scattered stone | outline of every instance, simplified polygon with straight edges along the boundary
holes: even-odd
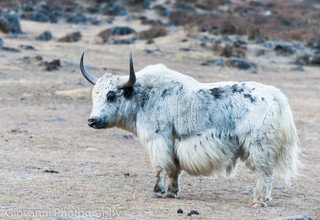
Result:
[[[56,1],[38,1],[38,3],[34,4],[33,1],[27,1],[21,4],[21,8],[22,12],[21,17],[26,20],[30,20],[40,22],[47,22],[56,23],[60,20],[64,20],[70,23],[81,23],[90,22],[94,24],[100,23],[97,19],[93,17],[87,16],[83,13],[84,9],[83,5],[74,1],[66,1],[62,2]]]
[[[165,6],[161,4],[157,4],[159,5],[155,5],[153,8],[157,13],[158,15],[163,16],[168,16],[170,12],[170,10]]]
[[[101,13],[105,15],[121,16],[125,16],[127,15],[127,11],[126,11],[125,7],[118,2],[114,1],[110,1],[106,6],[101,9]]]
[[[149,30],[143,31],[141,31],[141,32],[137,34],[139,38],[144,39],[149,39],[165,36],[167,35],[167,31],[165,26],[161,25],[157,25],[159,26],[152,26]]]
[[[186,215],[190,216],[195,215],[199,215],[200,213],[199,212],[195,210],[192,210]]]
[[[124,173],[124,176],[128,177],[129,175],[130,177],[130,173]]]
[[[32,46],[27,44],[23,44],[19,45],[20,48],[24,50],[34,50],[36,49]]]
[[[237,69],[243,70],[247,70],[252,68],[256,68],[256,65],[254,63],[246,61],[247,60],[237,59],[230,59],[226,61],[226,64],[232,67],[239,68]]]
[[[216,59],[212,60],[209,60],[201,64],[203,66],[224,66],[225,64],[224,60],[220,59]]]
[[[51,31],[47,30],[45,31],[37,37],[36,36],[36,40],[41,41],[48,41],[52,39],[53,37]]]
[[[16,53],[22,52],[18,49],[10,47],[2,46],[0,49],[4,51]]]
[[[129,134],[125,134],[127,135],[122,135],[123,138],[127,140],[129,140],[133,138],[133,136]]]
[[[3,47],[4,43],[2,38],[0,36],[0,48]]]
[[[58,42],[76,42],[80,40],[82,36],[80,32],[78,31],[79,32],[74,32],[66,35],[66,36],[63,37],[58,39]]]
[[[136,40],[135,38],[122,38],[118,39],[112,39],[112,42],[110,43],[115,44],[134,44]]]
[[[34,60],[41,61],[43,60],[43,57],[39,55],[36,55],[34,58],[36,59]]]
[[[45,173],[56,174],[60,172],[53,170],[52,170],[46,170],[42,171]]]
[[[57,116],[53,118],[52,121],[57,122],[64,122],[65,120],[65,118],[61,116]]]
[[[183,214],[183,209],[179,208],[177,211],[178,214]]]
[[[305,65],[316,65],[316,66],[320,65],[320,52],[316,53],[306,53],[301,55],[297,57],[295,62],[296,64]]]
[[[298,64],[296,64],[294,68],[291,70],[298,71],[304,71],[304,69],[302,65]]]
[[[139,19],[141,20],[141,24],[155,26],[160,25],[164,25],[164,24],[161,20],[157,19],[156,20],[147,18],[146,16],[140,16]]]
[[[155,43],[155,40],[151,38],[152,39],[148,39],[146,43],[148,44],[152,44]]]
[[[284,43],[280,44],[276,44],[274,48],[274,49],[278,55],[283,55],[285,56],[290,55],[295,53],[295,50],[290,44]]]
[[[309,47],[313,49],[315,49],[320,50],[320,40],[312,40],[308,42],[307,45]]]
[[[61,66],[61,64],[60,59],[55,59],[49,62],[45,61],[40,64],[43,65],[47,68],[44,70],[49,71],[58,70]]]
[[[313,220],[313,218],[309,216],[296,216],[292,217],[290,217],[286,220]]]
[[[12,11],[6,12],[0,11],[0,31],[4,32],[5,33],[17,34],[21,34],[22,32],[20,24],[20,20],[19,16],[16,11],[10,10]]]
[[[189,48],[179,48],[180,51],[189,52],[192,50]]]
[[[124,26],[124,27],[117,26],[103,31],[98,34],[98,36],[102,38],[103,42],[107,42],[109,40],[110,36],[114,35],[118,35],[122,36],[131,34],[135,33],[135,30],[129,27]]]
[[[255,56],[261,56],[265,55],[266,51],[265,49],[258,49],[255,54],[257,55]]]
[[[143,51],[144,54],[151,54],[156,52],[160,52],[162,51],[158,48],[154,50],[148,49],[149,48],[144,48]]]
[[[239,187],[238,186],[237,191],[246,195],[252,195],[253,193],[254,192],[250,189],[245,188],[241,187]]]
[[[15,128],[13,129],[12,129],[8,132],[11,133],[23,133],[27,131],[23,131],[19,128]]]
[[[80,23],[84,23],[88,21],[89,20],[87,16],[85,16],[82,12],[78,12],[72,13],[74,12],[67,12],[69,13],[65,13],[64,18],[65,16],[66,22],[76,24]],[[91,23],[97,24],[100,23],[96,20],[91,20]]]
[[[317,53],[316,52],[312,58],[311,63],[313,65],[320,65],[320,52]]]

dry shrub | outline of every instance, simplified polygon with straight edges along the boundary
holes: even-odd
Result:
[[[198,20],[198,17],[194,11],[182,10],[174,10],[170,12],[169,16],[169,20],[172,24],[180,26],[181,24],[182,26],[184,25],[192,23],[197,20]]]
[[[161,25],[157,25],[159,26],[153,26],[149,29],[145,31],[140,31],[142,32],[138,33],[138,37],[142,39],[149,39],[165,36],[167,35],[167,31],[165,26]]]
[[[218,7],[225,4],[229,2],[230,1],[224,0],[177,0],[177,2],[181,2],[183,3],[185,2],[192,3],[197,7],[206,10],[211,10],[218,9]]]

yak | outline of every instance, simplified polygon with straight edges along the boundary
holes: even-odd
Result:
[[[179,177],[182,170],[191,175],[202,176],[217,175],[232,176],[237,169],[238,162],[242,161],[257,176],[257,182],[253,195],[254,206],[266,206],[271,199],[272,182],[275,175],[287,180],[296,175],[299,163],[300,147],[291,109],[285,96],[280,90],[272,86],[254,82],[227,82],[201,83],[193,78],[170,69],[162,64],[150,65],[135,73],[132,56],[130,52],[129,67],[129,76],[120,76],[107,73],[100,78],[95,78],[83,65],[84,53],[80,61],[80,68],[83,75],[94,87],[92,93],[93,108],[87,124],[92,128],[99,129],[117,127],[133,133],[149,151],[151,162],[156,172],[156,182],[153,192],[154,196],[165,196],[175,198],[179,195]]]

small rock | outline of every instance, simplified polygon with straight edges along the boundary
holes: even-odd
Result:
[[[58,116],[54,118],[53,117],[52,121],[57,122],[64,122],[65,120],[65,118],[61,116]]]
[[[133,136],[129,134],[125,134],[127,135],[122,135],[123,138],[127,140],[129,140],[133,138]]]
[[[296,64],[305,65],[316,65],[316,66],[320,65],[320,52],[318,53],[306,53],[301,55],[297,57],[295,62]]]
[[[241,70],[247,70],[253,68],[257,67],[256,66],[254,63],[246,61],[247,60],[237,59],[231,59],[226,62],[229,66],[237,68]]]
[[[12,11],[6,12],[4,12],[0,11],[0,31],[4,32],[5,33],[17,34],[21,34],[22,32],[20,24],[20,18],[16,11],[10,10]]]
[[[53,170],[45,170],[42,172],[47,173],[56,174],[60,172]]]
[[[291,45],[283,43],[281,44],[276,44],[274,48],[274,49],[278,55],[286,55],[284,56],[294,54],[295,52],[294,48]]]
[[[223,66],[225,65],[224,60],[220,59],[213,59],[215,60],[210,60],[203,63],[200,65],[207,66]]]
[[[302,65],[298,64],[297,63],[293,69],[295,71],[304,71],[304,69]]]
[[[112,39],[112,42],[110,43],[115,44],[131,44],[135,43],[136,39],[134,38],[122,39],[123,38],[119,39]]]
[[[19,45],[20,48],[24,50],[34,50],[36,49],[32,46],[27,44],[23,44]]]
[[[17,53],[22,52],[20,50],[15,48],[3,46],[2,48],[1,46],[1,50],[9,52]]]
[[[43,57],[39,55],[37,55],[33,58],[37,61],[42,61],[43,59]]]
[[[157,13],[158,14],[161,16],[168,16],[170,12],[170,11],[166,6],[159,4],[157,6],[156,4],[153,8]]]
[[[320,40],[310,40],[307,44],[307,46],[313,49],[320,49]]]
[[[0,36],[0,48],[3,47],[4,43],[2,38]]]
[[[155,43],[155,40],[151,38],[152,39],[148,39],[146,43],[148,44],[152,44]]]
[[[130,177],[130,173],[124,173],[124,176],[128,177],[129,175]]]
[[[117,2],[109,4],[108,4],[104,7],[101,9],[101,13],[105,15],[123,16],[124,16],[128,15],[127,14],[126,8],[124,6]],[[112,2],[114,1],[109,1]]]
[[[64,14],[66,21],[66,22],[75,24],[87,22],[88,21],[88,17],[83,14],[84,13],[76,12],[67,12],[69,13],[65,13],[65,16]]]
[[[147,48],[144,48],[143,51],[144,54],[152,54],[154,51]]]
[[[189,48],[182,48],[178,49],[181,51],[188,52],[192,50]]]
[[[80,32],[75,32],[68,34],[65,36],[59,39],[58,38],[58,42],[76,42],[80,40],[82,36]]]
[[[15,128],[13,129],[12,129],[8,132],[11,133],[22,133],[26,131],[23,131],[19,128]]]
[[[46,67],[46,71],[50,71],[57,70],[61,67],[61,64],[60,59],[56,59],[54,60],[53,60],[49,62],[45,61],[41,63],[43,64],[40,65],[44,65]]]
[[[98,36],[102,38],[103,42],[105,42],[109,40],[110,36],[114,35],[118,35],[122,36],[127,35],[134,33],[135,33],[135,30],[129,27],[124,26],[124,27],[117,26],[109,29],[107,29],[99,33]]]
[[[161,20],[157,19],[156,20],[147,18],[146,16],[140,16],[139,18],[141,22],[141,24],[155,26],[160,25],[164,25],[164,24]]]
[[[183,214],[183,209],[179,208],[177,211],[178,214]]]
[[[313,57],[312,56],[311,64],[314,65],[320,65],[320,51],[319,53],[315,53]]]
[[[45,31],[37,37],[36,36],[36,40],[41,41],[48,41],[52,39],[53,37],[51,31],[47,30]]]
[[[286,219],[288,220],[313,220],[313,218],[309,216],[293,216],[295,217],[290,217]]]
[[[195,215],[199,215],[199,212],[195,210],[192,210],[186,215],[190,216]]]

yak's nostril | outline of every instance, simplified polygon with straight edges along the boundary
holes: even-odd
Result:
[[[98,120],[97,118],[89,118],[88,120],[88,124],[91,128],[92,127],[96,124],[97,124]]]

